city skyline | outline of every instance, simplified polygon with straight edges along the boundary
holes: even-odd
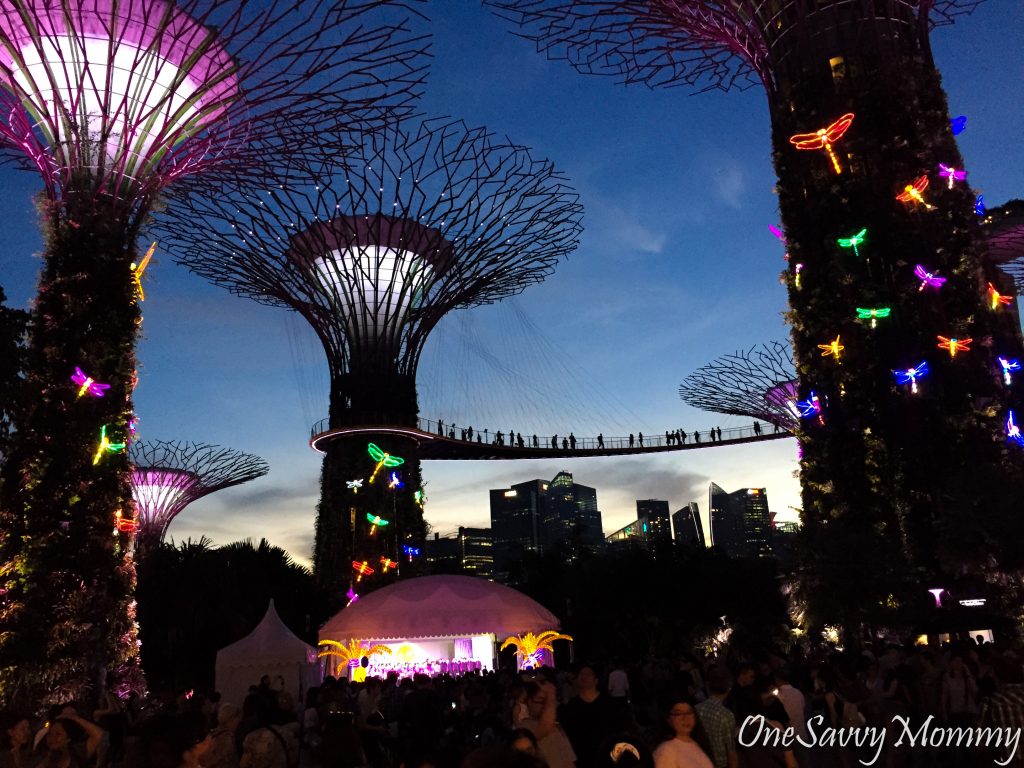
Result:
[[[585,213],[582,247],[547,280],[511,302],[457,313],[444,321],[424,354],[420,377],[422,415],[480,429],[585,435],[739,426],[749,420],[698,413],[679,402],[676,388],[688,373],[719,355],[785,336],[782,250],[766,228],[778,222],[766,107],[761,93],[688,95],[682,91],[622,87],[609,79],[580,77],[561,62],[546,62],[483,8],[443,9],[432,4],[435,58],[422,108],[481,124],[551,159],[580,190]],[[264,456],[272,465],[268,477],[195,503],[171,525],[167,538],[179,541],[208,534],[216,544],[264,536],[308,563],[321,458],[306,445],[311,424],[326,415],[327,380],[322,351],[298,318],[233,297],[172,264],[159,248],[148,277],[137,401],[143,439],[211,442]],[[795,442],[786,440],[759,445],[710,448],[648,457],[503,462],[424,462],[428,520],[437,532],[487,524],[487,492],[511,477],[552,477],[561,469],[600,491],[604,529],[613,531],[634,519],[637,498],[668,499],[671,512],[696,499],[707,526],[706,492],[710,481],[727,488],[766,487],[783,518],[798,503]],[[1024,66],[1013,57],[1024,8],[995,0],[932,38],[953,113],[969,115],[968,130],[959,138],[973,184],[992,205],[1023,194],[1024,148],[1006,138],[1024,103]],[[34,293],[40,241],[32,199],[39,182],[5,167],[0,172],[11,220],[0,279],[12,306],[26,306]]]

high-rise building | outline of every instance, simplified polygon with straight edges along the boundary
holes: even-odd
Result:
[[[540,480],[533,480],[502,489],[490,489],[490,509],[492,540],[494,545],[495,565],[500,572],[507,570],[507,560],[514,552],[517,557],[527,551],[539,552],[541,548],[541,521],[546,511],[549,482]]]
[[[459,540],[451,536],[441,537],[439,533],[435,532],[432,538],[428,537],[424,542],[423,556],[432,573],[453,573],[460,571],[460,555]]]
[[[713,482],[709,490],[709,501],[711,524],[712,545],[719,547],[731,557],[771,557],[771,525],[765,488],[747,488],[729,493]]]
[[[561,546],[573,556],[582,548],[600,550],[605,545],[601,517],[594,488],[575,483],[571,473],[563,471],[558,473],[551,482],[548,490],[547,507],[542,519],[541,541],[543,550],[549,551]]]
[[[702,548],[706,546],[705,536],[697,502],[691,502],[672,515],[672,521],[675,542],[680,545],[698,547]]]
[[[672,541],[672,535],[669,511],[669,504],[667,500],[648,499],[636,501],[638,520],[647,522],[648,538],[654,542],[668,542]]]
[[[489,579],[494,579],[494,549],[491,529],[479,528],[460,527],[458,537],[461,567],[463,573]]]

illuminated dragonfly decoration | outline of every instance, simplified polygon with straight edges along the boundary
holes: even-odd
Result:
[[[375,571],[375,569],[368,565],[368,561],[352,561],[352,566],[357,575],[355,580],[358,584],[362,577],[372,575]]]
[[[894,371],[898,385],[903,385],[910,384],[912,393],[917,395],[918,389],[917,383],[918,379],[923,378],[929,374],[928,363],[925,360],[916,366],[905,370]]]
[[[842,248],[852,248],[856,256],[859,257],[859,253],[858,246],[864,243],[868,229],[864,228],[848,238],[838,238],[836,242]]]
[[[117,453],[123,451],[126,446],[126,442],[116,443],[111,442],[106,433],[107,425],[101,427],[100,441],[96,451],[93,457],[92,464],[97,465],[106,453]]]
[[[397,568],[398,564],[397,562],[391,560],[385,556],[380,556],[380,562],[382,566],[382,573],[387,573],[389,569],[393,568]]]
[[[1019,426],[1015,424],[1013,411],[1011,410],[1009,413],[1006,425],[1007,436],[1010,441],[1015,442],[1020,445],[1024,445],[1024,436],[1022,436]]]
[[[966,129],[968,117],[964,115],[960,115],[950,120],[951,129],[954,136],[958,135]]]
[[[797,289],[801,289],[801,274],[804,268],[804,264],[800,263],[796,263],[794,267],[794,284]]]
[[[785,246],[788,245],[784,234],[781,229],[769,223],[768,227],[769,231]],[[788,249],[784,254],[784,260],[788,261],[789,259]]]
[[[964,170],[959,170],[953,167],[940,163],[939,166],[939,175],[948,180],[948,189],[952,189],[955,181],[962,181],[966,179],[968,173]]]
[[[76,396],[80,398],[87,393],[95,398],[103,397],[106,390],[110,388],[110,384],[101,383],[86,375],[80,368],[76,366],[74,375],[71,376],[72,382],[80,387]]]
[[[924,266],[919,264],[915,266],[914,273],[917,278],[922,281],[917,290],[923,291],[925,287],[930,287],[938,289],[941,288],[947,279],[939,276],[937,271],[933,273],[926,270]]]
[[[377,464],[369,480],[370,485],[375,482],[376,477],[382,468],[386,467],[391,468],[399,466],[405,463],[404,457],[393,456],[383,450],[373,443],[369,443],[367,449],[370,456]]]
[[[422,508],[424,507],[425,499],[424,493],[420,488],[413,493],[415,503]]]
[[[807,400],[797,401],[796,405],[798,409],[801,418],[817,418],[820,424],[824,425],[824,420],[822,408],[820,400],[814,391],[811,391]]]
[[[877,319],[882,318],[888,318],[893,310],[889,307],[873,308],[862,308],[856,307],[857,319],[863,320],[870,319],[871,321],[870,327],[875,329]]]
[[[362,478],[346,481],[346,485],[348,489],[353,490],[353,494],[357,494],[360,488],[362,488],[364,481]]]
[[[847,113],[828,126],[812,133],[798,134],[790,137],[789,141],[799,150],[824,150],[831,161],[836,174],[842,174],[842,168],[832,145],[840,139],[846,133],[856,116],[852,113]]]
[[[133,533],[137,531],[138,527],[138,520],[124,517],[121,510],[119,508],[115,513],[115,526],[118,531],[124,533]]]
[[[817,345],[822,352],[821,356],[823,357],[832,356],[838,363],[840,360],[841,353],[846,347],[840,343],[840,336],[837,335],[836,339],[826,344],[821,344]]]
[[[145,295],[141,279],[155,251],[157,243],[153,242],[143,258],[138,263],[132,262],[129,267],[132,276],[132,280],[138,301],[145,301]]]
[[[377,527],[386,527],[391,523],[387,520],[371,513],[366,513],[366,520],[371,523],[370,535],[372,536],[375,534]]]
[[[392,472],[389,477],[388,486],[389,489],[394,490],[402,488],[404,485],[397,472]]]
[[[987,209],[985,204],[983,195],[979,194],[975,201],[974,207],[974,211],[977,216],[981,217],[985,216]]]
[[[987,293],[991,309],[996,310],[1001,306],[1009,305],[1013,297],[1000,294],[996,288],[990,283],[988,285]]]
[[[420,548],[414,547],[407,545],[403,545],[403,553],[407,556],[410,563],[414,557],[418,557],[420,554]]]
[[[955,337],[951,338],[947,338],[942,336],[937,336],[938,341],[937,348],[948,350],[952,359],[960,352],[970,351],[970,345],[974,340],[971,338],[959,339]]]
[[[906,185],[903,192],[896,196],[897,201],[908,203],[917,203],[924,206],[927,210],[931,210],[935,207],[926,202],[922,193],[929,185],[929,180],[927,175],[922,175],[911,184]]]
[[[1012,383],[1012,372],[1021,370],[1021,363],[1015,359],[1010,359],[1002,357],[997,358],[1003,373],[1004,383],[1009,387]]]
[[[351,586],[350,586],[346,593],[346,597],[348,598],[348,602],[345,604],[347,608],[359,600],[359,596],[354,590]]]

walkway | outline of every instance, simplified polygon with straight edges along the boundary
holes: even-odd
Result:
[[[419,444],[419,458],[427,460],[479,460],[569,458],[660,453],[750,443],[791,437],[790,433],[771,424],[752,422],[749,426],[723,429],[711,439],[711,429],[687,433],[682,443],[675,436],[663,434],[645,435],[641,446],[638,432],[631,441],[629,436],[591,437],[575,437],[574,447],[569,441],[569,435],[522,435],[522,448],[518,444],[518,432],[514,445],[509,445],[508,434],[502,433],[503,444],[496,443],[496,433],[490,430],[479,433],[474,428],[470,439],[470,428],[419,418],[416,428],[382,425],[356,425],[330,429],[325,418],[317,423],[311,431],[310,446],[320,452],[332,439],[364,435],[369,442],[376,435],[395,435],[412,439]],[[553,437],[556,447],[552,447]]]

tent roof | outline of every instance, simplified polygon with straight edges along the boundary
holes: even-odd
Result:
[[[217,658],[217,666],[262,666],[275,663],[303,663],[316,658],[316,650],[295,635],[283,622],[278,615],[271,598],[266,613],[261,621],[248,635],[218,651]]]
[[[537,632],[561,627],[558,619],[540,604],[514,589],[481,578],[458,575],[435,575],[404,580],[372,592],[337,614],[324,625],[320,633],[320,639],[371,639],[376,640],[459,636],[494,633],[499,639],[529,631]]]

